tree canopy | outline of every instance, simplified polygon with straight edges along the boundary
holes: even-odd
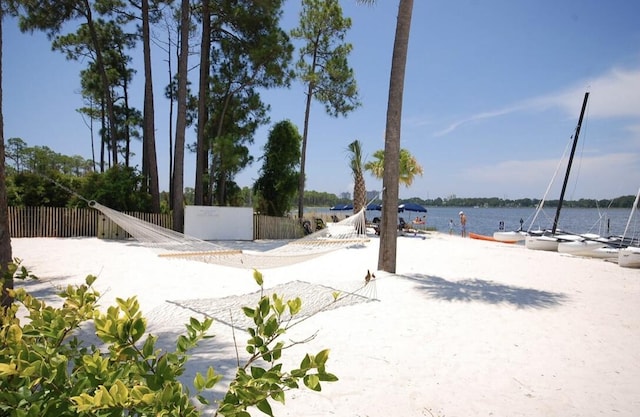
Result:
[[[340,115],[345,116],[360,105],[357,86],[353,70],[348,63],[348,56],[352,49],[352,45],[345,42],[345,36],[351,25],[351,19],[343,17],[338,0],[303,0],[299,26],[291,31],[292,37],[304,42],[299,51],[299,58],[296,65],[297,77],[306,85],[306,99],[298,191],[298,217],[303,218],[303,202],[305,179],[306,152],[311,103],[315,99],[324,105],[326,113],[335,117]]]
[[[258,202],[257,206],[259,211],[265,214],[273,216],[282,216],[290,211],[292,199],[295,195],[298,182],[298,170],[300,154],[300,144],[301,138],[296,126],[289,121],[285,120],[277,123],[270,131],[267,143],[264,148],[263,165],[260,171],[260,176],[254,186],[257,194]]]

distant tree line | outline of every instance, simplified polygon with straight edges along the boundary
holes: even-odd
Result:
[[[519,208],[535,208],[542,200],[526,198],[513,200],[494,197],[488,198],[450,198],[444,199],[439,197],[434,199],[422,199],[418,197],[411,197],[413,198],[399,200],[399,204],[411,202],[419,204],[427,207],[481,207],[502,208],[506,207]],[[611,200],[603,199],[599,200],[593,199],[582,199],[564,202],[562,207],[579,208],[631,208],[635,199],[634,195],[616,197]],[[334,194],[324,192],[308,191],[305,194],[305,206],[312,207],[330,207],[340,204],[352,203],[351,199],[340,198]],[[557,207],[559,200],[547,200],[544,207]]]
[[[414,202],[425,206],[442,207],[450,206],[459,207],[514,207],[533,208],[539,205],[541,199],[534,199],[526,198],[513,200],[495,197],[485,198],[461,198],[457,197],[428,199],[424,200],[419,198],[413,197],[402,202]],[[635,199],[635,195],[628,195],[614,198],[610,200],[606,199],[597,200],[591,199],[567,200],[563,202],[563,207],[578,208],[631,208]],[[545,200],[545,207],[557,207],[560,200]]]

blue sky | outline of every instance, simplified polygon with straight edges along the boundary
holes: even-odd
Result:
[[[424,176],[416,178],[411,188],[400,187],[400,198],[473,197],[542,198],[575,129],[585,91],[591,92],[566,198],[606,198],[635,194],[640,184],[640,4],[633,0],[546,0],[522,2],[507,0],[473,0],[445,1],[415,0],[405,83],[401,146],[408,149],[424,168]],[[307,189],[337,194],[354,190],[347,162],[347,145],[356,138],[362,142],[366,156],[383,147],[390,67],[398,1],[381,1],[375,6],[361,6],[350,0],[342,2],[344,14],[354,21],[347,38],[354,48],[350,59],[359,87],[362,106],[345,118],[326,117],[323,106],[315,101],[311,110],[307,156]],[[76,109],[82,106],[78,75],[84,64],[65,60],[61,53],[52,51],[44,33],[21,34],[14,19],[4,20],[4,117],[6,138],[20,137],[31,146],[47,146],[60,153],[91,158],[91,146],[88,128]],[[166,56],[161,50],[154,50],[157,142],[161,189],[168,189],[168,103],[161,94],[167,77]],[[296,83],[289,89],[263,92],[263,100],[271,105],[271,122],[289,119],[302,131],[305,99],[303,86]],[[259,129],[251,150],[257,162],[236,177],[239,186],[251,186],[259,174],[261,153],[271,125]],[[142,109],[143,85],[141,48],[132,53],[139,72],[132,86],[133,105]],[[299,1],[288,0],[282,27],[288,30],[297,24]],[[195,161],[192,154],[185,159],[185,186],[193,186]],[[382,182],[367,175],[367,190],[379,190]],[[549,199],[559,197],[560,178],[549,191]],[[187,132],[189,142],[195,141],[194,127]],[[141,156],[139,143],[134,151]]]

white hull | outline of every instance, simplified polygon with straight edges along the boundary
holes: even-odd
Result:
[[[619,266],[623,267],[632,268],[640,268],[640,247],[628,247],[619,250],[618,257],[618,262]]]
[[[530,236],[525,237],[525,247],[528,249],[534,250],[553,251],[557,251],[559,242],[556,238],[547,236]]]
[[[560,242],[567,241],[573,241],[581,239],[581,237],[577,235],[567,235],[564,234],[560,235],[549,236],[543,235],[530,235],[526,237],[525,242],[525,248],[533,250],[554,251],[558,251],[558,247]]]
[[[527,235],[526,232],[514,231],[499,231],[493,233],[493,238],[498,241],[502,242],[506,242],[510,243],[524,241]]]
[[[558,245],[558,252],[568,254],[575,256],[580,256],[604,259],[617,258],[618,256],[619,249],[607,245],[601,242],[595,241],[572,241],[568,242],[560,242]]]

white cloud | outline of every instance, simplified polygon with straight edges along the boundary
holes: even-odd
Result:
[[[588,105],[588,115],[597,118],[640,118],[640,69],[612,69],[607,73],[595,78],[583,81],[574,86],[562,91],[525,100],[497,110],[492,110],[478,113],[451,123],[448,127],[435,133],[434,136],[442,136],[450,133],[462,125],[475,121],[503,116],[514,112],[531,111],[540,111],[558,108],[567,113],[567,117],[575,117],[578,106],[587,90],[590,94]]]
[[[505,108],[498,110],[485,112],[476,114],[464,119],[455,122],[451,124],[446,128],[440,131],[434,133],[435,137],[443,136],[453,131],[462,125],[471,122],[479,120],[492,118],[506,115],[517,111],[522,110],[523,106],[517,105],[516,106]]]
[[[530,101],[532,105],[544,108],[553,107],[558,107],[564,110],[569,116],[574,116],[576,111],[576,104],[584,95],[585,91],[590,91],[589,106],[589,117],[606,118],[628,117],[635,118],[640,117],[640,69],[612,69],[607,73],[595,78],[582,82],[580,86],[576,86],[561,92],[537,98]]]

